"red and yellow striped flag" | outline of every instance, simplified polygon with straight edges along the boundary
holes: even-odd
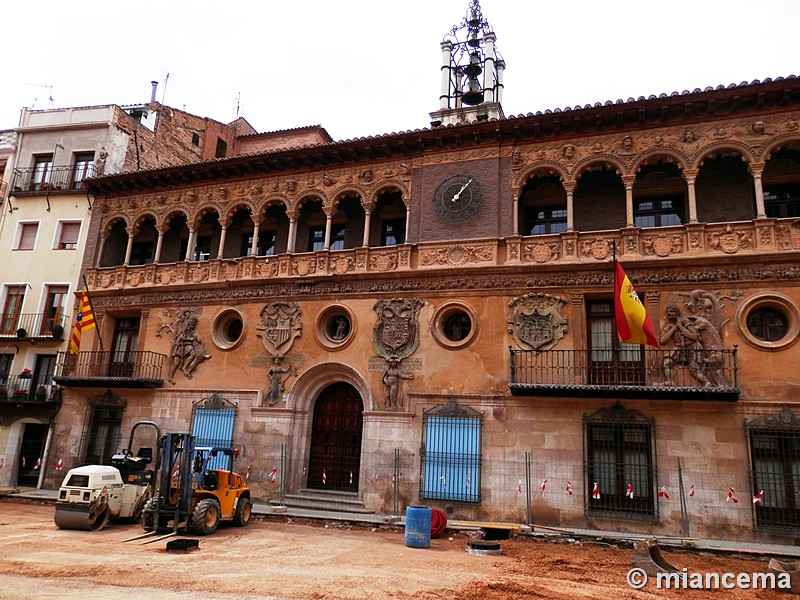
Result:
[[[615,317],[619,340],[624,343],[639,344],[645,344],[659,348],[653,325],[631,283],[618,261],[615,261]]]
[[[91,329],[96,327],[93,313],[87,291],[84,290],[81,296],[78,313],[76,317],[76,321],[72,331],[69,346],[69,354],[77,355],[80,349],[81,334],[83,330]]]

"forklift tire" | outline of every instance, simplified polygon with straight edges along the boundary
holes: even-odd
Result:
[[[198,502],[192,514],[191,521],[191,527],[193,532],[198,535],[208,535],[215,532],[220,522],[220,507],[218,501],[211,499],[205,499]]]
[[[233,520],[234,525],[241,527],[246,526],[250,521],[252,514],[252,503],[250,499],[246,497],[240,497],[236,508]]]
[[[158,506],[158,499],[154,498],[148,501],[142,511],[140,521],[145,531],[153,531],[156,529],[155,520],[155,513]]]

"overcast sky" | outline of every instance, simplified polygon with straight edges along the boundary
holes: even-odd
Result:
[[[21,107],[41,109],[108,104],[128,105],[149,102],[152,81],[158,81],[157,101],[226,123],[242,115],[257,131],[264,132],[320,124],[336,141],[429,127],[429,113],[439,108],[441,40],[466,14],[470,0],[296,0],[272,1],[140,0],[131,3],[103,0],[40,0],[35,3],[14,2],[4,7],[5,74],[0,95],[0,130],[17,126]],[[503,110],[509,116],[628,98],[800,74],[800,3],[796,0],[607,0],[480,0],[481,11],[497,36],[497,48],[506,63]]]

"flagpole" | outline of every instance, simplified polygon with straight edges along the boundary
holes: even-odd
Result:
[[[88,285],[84,274],[83,276],[84,288],[89,305],[96,322],[95,329],[101,352],[104,352],[104,348],[100,331],[100,325],[97,321],[97,314],[94,309],[92,303],[91,298],[88,292]]]

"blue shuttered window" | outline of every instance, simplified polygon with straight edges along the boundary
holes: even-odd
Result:
[[[454,400],[447,405],[443,405],[424,415],[421,491],[420,496],[424,499],[457,501],[464,502],[480,502],[481,431],[482,419],[480,414],[471,409],[459,407]]]

